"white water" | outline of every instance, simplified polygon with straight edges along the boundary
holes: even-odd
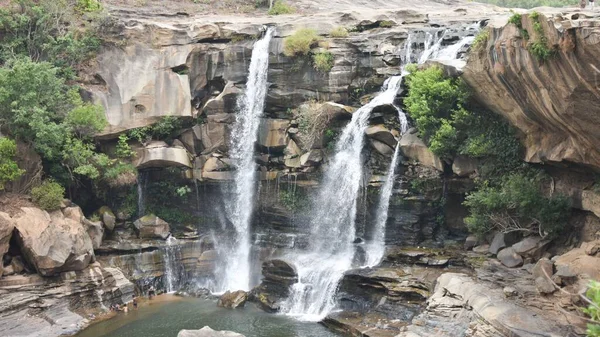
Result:
[[[457,59],[459,51],[467,45],[471,45],[475,38],[474,36],[466,36],[456,43],[449,46],[443,49],[439,50],[439,52],[433,54],[432,58],[442,60],[452,60]]]
[[[267,78],[269,59],[269,45],[274,32],[274,28],[268,28],[263,38],[254,44],[249,70],[245,93],[238,98],[238,111],[233,129],[230,155],[233,160],[235,168],[233,195],[228,207],[228,212],[236,234],[235,240],[225,253],[223,261],[226,265],[223,272],[217,281],[218,287],[217,292],[229,290],[250,290],[250,225],[254,202],[256,186],[256,165],[254,161],[254,145],[257,139],[257,133],[264,107],[267,90]]]
[[[361,153],[364,145],[364,135],[372,109],[383,104],[392,104],[400,87],[402,76],[393,76],[384,83],[383,91],[370,102],[355,112],[350,122],[344,129],[336,145],[335,155],[326,172],[317,197],[313,206],[310,224],[311,230],[308,252],[289,257],[297,269],[299,282],[292,287],[290,297],[282,304],[282,312],[288,315],[295,316],[302,320],[318,321],[324,318],[334,307],[334,296],[339,282],[345,271],[351,268],[354,255],[355,224],[357,201],[361,178],[363,174],[363,165]]]
[[[137,186],[138,200],[137,204],[138,208],[138,217],[141,217],[145,215],[145,192],[147,181],[147,173],[143,171],[139,171],[137,181]]]
[[[180,253],[180,248],[177,242],[177,239],[171,235],[166,241],[167,245],[163,254],[164,258],[165,274],[164,276],[166,292],[168,293],[176,291],[179,281],[179,268],[178,264],[177,257]]]

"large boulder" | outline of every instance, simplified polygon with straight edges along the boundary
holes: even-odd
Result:
[[[100,248],[103,240],[104,232],[104,227],[101,221],[91,221],[85,218],[82,221],[82,222],[89,236],[92,241],[93,248],[96,249]]]
[[[452,169],[453,173],[460,177],[465,177],[477,172],[478,160],[463,156],[459,156],[454,159],[452,165]]]
[[[515,252],[514,248],[510,247],[502,249],[498,252],[497,257],[500,262],[504,265],[510,268],[518,267],[519,266],[523,264],[523,259],[520,255]]]
[[[268,152],[276,151],[283,151],[288,144],[288,137],[287,130],[290,124],[289,120],[281,119],[262,118],[261,121],[258,132],[258,145],[264,150]]]
[[[515,252],[525,258],[531,258],[534,260],[538,260],[542,256],[545,251],[546,247],[550,241],[549,240],[545,240],[540,237],[530,236],[516,243],[512,247]]]
[[[312,150],[311,150],[300,157],[300,164],[303,166],[316,166],[320,164],[323,160],[323,154],[322,150],[316,149]]]
[[[289,296],[290,287],[298,281],[298,276],[294,266],[283,260],[276,259],[265,261],[262,265],[262,272],[263,278],[261,284],[252,291],[252,296],[253,300],[257,301],[262,309],[269,312],[275,312],[279,310],[281,301]]]
[[[415,129],[409,129],[402,137],[400,141],[400,148],[404,156],[416,161],[425,166],[432,167],[439,171],[443,171],[443,164],[439,157],[433,154],[423,141],[419,138]]]
[[[188,152],[184,147],[169,147],[165,142],[159,141],[154,141],[147,145],[146,145],[138,159],[136,166],[139,169],[154,167],[171,167],[171,166],[192,168],[192,166]]]
[[[9,214],[0,211],[0,277],[2,276],[3,270],[3,262],[2,264],[4,254],[8,253],[9,247],[9,243],[12,236],[13,230],[15,226],[13,221]]]
[[[551,279],[554,271],[554,266],[553,262],[546,258],[541,258],[535,265],[532,270],[532,272],[537,290],[542,294],[548,294],[553,293],[556,289],[554,283]]]
[[[571,272],[577,275],[581,278],[587,279],[600,280],[600,255],[598,252],[591,249],[600,243],[600,241],[593,242],[583,243],[580,248],[576,248],[560,256],[556,259],[555,264],[557,270],[563,270],[568,268]]]
[[[109,231],[113,231],[116,223],[116,218],[114,214],[111,209],[107,206],[102,206],[97,212],[100,218],[104,225]]]
[[[366,132],[367,137],[381,142],[392,148],[395,148],[397,143],[396,139],[390,131],[383,125],[375,125],[367,127]]]
[[[208,115],[213,115],[227,113],[232,113],[236,111],[237,105],[237,97],[243,91],[236,87],[233,82],[228,82],[225,86],[222,92],[217,96],[208,100],[205,104],[202,110]]]
[[[201,142],[203,149],[202,153],[205,154],[211,153],[216,151],[227,152],[229,148],[229,142],[231,131],[230,125],[228,124],[217,121],[208,120],[207,122],[193,127],[194,132]]]
[[[206,326],[199,330],[182,330],[178,333],[177,337],[244,337],[244,335],[237,333],[229,331],[218,331],[214,330],[207,326]]]
[[[169,224],[155,215],[152,214],[141,217],[134,222],[134,226],[138,233],[139,238],[144,239],[167,239],[170,234],[170,229]]]
[[[233,309],[240,307],[244,307],[245,304],[248,298],[248,293],[242,290],[232,292],[228,291],[223,294],[219,299],[217,305],[221,307]]]
[[[93,244],[82,223],[66,217],[60,210],[49,213],[38,208],[28,207],[23,207],[20,214],[13,218],[15,224],[17,241],[27,261],[43,276],[50,276],[66,271],[76,271],[85,269],[94,257]]]

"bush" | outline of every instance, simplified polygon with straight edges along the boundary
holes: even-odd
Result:
[[[533,11],[529,16],[533,22],[533,27],[535,34],[535,40],[528,45],[528,48],[530,52],[538,61],[543,62],[547,60],[556,53],[548,47],[548,42],[543,29],[542,25],[540,21],[540,13]]]
[[[294,8],[286,3],[285,1],[281,0],[276,0],[271,9],[269,9],[268,14],[271,15],[276,15],[291,14],[295,13],[295,8]]]
[[[588,337],[600,337],[600,283],[596,281],[591,281],[586,292],[586,296],[589,301],[588,307],[582,310],[587,314],[594,323],[588,323],[586,332]]]
[[[504,233],[513,232],[522,232],[528,234],[538,234],[543,237],[553,238],[559,234],[568,221],[571,206],[567,197],[560,195],[545,197],[539,187],[540,177],[530,177],[524,174],[513,174],[508,176],[501,186],[483,186],[476,191],[468,195],[464,204],[469,210],[469,216],[464,219],[470,231],[482,235],[492,230],[496,230]]]
[[[39,187],[34,187],[31,191],[32,198],[34,202],[42,209],[50,211],[54,210],[59,209],[63,200],[64,196],[65,189],[59,184],[55,182],[50,180],[46,180]]]
[[[485,49],[488,41],[490,32],[489,29],[484,29],[478,33],[475,38],[471,46],[472,49],[477,51]]]
[[[320,38],[317,34],[316,30],[308,28],[303,28],[296,31],[293,35],[289,36],[284,39],[284,54],[289,57],[300,55],[308,55],[312,47],[318,44]]]
[[[343,38],[348,37],[349,34],[347,29],[341,26],[339,26],[335,28],[330,32],[330,36],[334,38]]]
[[[143,144],[153,139],[158,140],[167,140],[171,139],[175,132],[181,128],[182,124],[181,120],[177,117],[173,116],[163,116],[159,121],[152,125],[135,129],[129,130],[126,136],[131,139],[134,139]]]
[[[510,23],[516,25],[517,27],[521,29],[522,27],[522,15],[518,13],[515,13],[509,18],[508,23]]]
[[[15,141],[4,137],[5,138],[0,138],[0,190],[3,190],[5,186],[5,183],[12,181],[20,177],[25,171],[19,168],[17,164],[14,160],[16,153],[17,149]]]
[[[134,156],[135,154],[130,145],[128,144],[129,138],[126,134],[122,134],[120,136],[119,134],[119,139],[116,148],[116,156],[119,158],[130,158]]]
[[[99,11],[103,8],[98,0],[77,0],[76,7],[76,9],[82,12],[95,12]]]
[[[332,68],[334,64],[334,57],[332,53],[328,51],[319,51],[313,55],[313,64],[315,69],[319,71],[324,73],[329,72]]]

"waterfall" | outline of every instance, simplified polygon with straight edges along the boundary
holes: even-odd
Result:
[[[297,317],[302,320],[318,321],[324,318],[335,306],[334,297],[338,284],[346,270],[350,269],[354,257],[355,221],[358,195],[362,176],[363,162],[361,156],[364,140],[364,134],[367,127],[370,113],[375,107],[385,104],[392,104],[400,87],[402,76],[394,76],[385,81],[383,90],[370,102],[355,112],[352,119],[342,132],[335,148],[335,155],[327,170],[312,209],[310,224],[311,230],[308,251],[289,257],[297,269],[299,281],[292,286],[291,293],[287,300],[282,304],[282,312]]]
[[[166,292],[168,293],[176,291],[179,285],[181,277],[181,269],[182,267],[178,261],[178,259],[181,254],[181,248],[177,241],[177,239],[171,235],[166,241],[167,245],[164,250],[163,257],[163,261],[165,269],[164,278],[164,284]]]
[[[147,172],[140,170],[138,173],[137,184],[137,188],[138,200],[137,204],[138,212],[138,217],[141,217],[145,215],[145,191],[147,183]]]
[[[452,60],[458,58],[458,53],[464,46],[472,44],[476,36],[467,36],[464,37],[456,43],[438,51],[437,53],[434,53],[433,58],[437,59],[446,60]]]
[[[267,89],[267,78],[269,59],[269,45],[274,32],[274,28],[268,28],[263,38],[254,44],[245,91],[238,99],[238,111],[232,134],[230,155],[233,160],[235,168],[233,194],[228,205],[228,212],[235,231],[236,236],[224,257],[225,268],[220,280],[218,280],[220,291],[231,290],[250,290],[250,225],[255,196],[256,184],[256,165],[254,161],[254,149],[261,116],[263,112]]]

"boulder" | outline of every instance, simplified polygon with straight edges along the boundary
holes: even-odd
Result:
[[[469,250],[475,247],[479,243],[479,239],[474,235],[469,235],[466,239],[464,244],[464,248],[465,250]]]
[[[397,141],[391,132],[383,125],[375,125],[367,127],[366,132],[367,137],[381,142],[392,148],[396,148]]]
[[[321,150],[315,149],[316,150],[311,150],[300,157],[300,162],[301,166],[316,166],[320,164],[323,160],[323,153]]]
[[[370,139],[369,141],[373,148],[379,153],[385,156],[391,157],[394,153],[394,148],[393,148],[389,146],[384,143],[374,139]]]
[[[115,226],[116,220],[116,218],[114,214],[110,208],[106,206],[102,206],[97,212],[104,225],[109,231],[113,231]]]
[[[535,265],[532,270],[532,272],[537,290],[542,294],[548,294],[553,293],[556,289],[551,278],[553,274],[554,263],[546,258],[541,258]]]
[[[325,102],[319,108],[321,112],[325,114],[331,119],[343,119],[345,118],[350,119],[353,113],[356,109],[352,107],[332,102]]]
[[[464,156],[459,156],[454,159],[452,166],[453,173],[460,177],[466,177],[477,171],[478,161],[474,159]]]
[[[505,235],[504,233],[496,233],[490,245],[489,250],[490,253],[495,255],[502,249],[506,247],[506,244],[504,239]]]
[[[530,236],[516,243],[512,247],[515,252],[525,258],[532,258],[534,261],[539,259],[543,254],[547,245],[550,241],[534,236]]]
[[[229,331],[218,331],[214,330],[207,326],[206,326],[199,330],[180,330],[177,337],[244,337],[244,335],[237,333]]]
[[[400,148],[404,156],[418,162],[423,165],[437,169],[439,171],[443,171],[443,164],[439,157],[435,156],[418,136],[416,131],[413,127],[403,135],[400,141]]]
[[[569,268],[571,272],[582,278],[587,279],[600,280],[600,262],[600,256],[591,256],[586,253],[586,248],[588,244],[594,244],[592,243],[584,243],[580,248],[576,248],[560,256],[556,259],[555,264],[557,271],[565,268]]]
[[[15,227],[13,219],[6,213],[0,211],[0,277],[2,276],[3,264],[2,262],[4,254],[8,253],[9,247],[9,243],[12,236],[13,230]]]
[[[481,254],[485,254],[489,252],[490,247],[489,244],[483,244],[481,245],[476,246],[473,248],[473,252]]]
[[[231,131],[229,124],[207,121],[207,122],[193,127],[194,132],[201,141],[203,149],[202,153],[205,154],[211,153],[216,151],[227,152],[229,148],[229,142]]]
[[[288,137],[287,130],[290,124],[289,120],[283,119],[262,118],[260,124],[258,132],[258,138],[257,142],[263,151],[268,152],[274,152],[283,151],[288,144]]]
[[[245,304],[248,298],[248,293],[242,290],[232,292],[228,291],[223,294],[219,299],[217,305],[221,307],[233,309],[240,307],[244,307]]]
[[[14,256],[11,260],[11,261],[10,265],[15,274],[19,274],[26,270],[26,267],[24,262],[21,256]]]
[[[500,262],[504,265],[510,268],[518,267],[519,266],[523,264],[523,259],[520,255],[515,252],[514,248],[510,247],[502,249],[498,252],[497,257]]]
[[[203,172],[209,172],[228,171],[232,169],[232,163],[230,159],[229,158],[225,158],[209,157],[204,164],[203,168]]]
[[[54,275],[66,271],[76,271],[85,269],[94,257],[92,241],[81,223],[69,218],[65,218],[60,210],[49,213],[40,209],[31,207],[23,207],[20,214],[14,217],[17,238],[20,248],[29,264],[35,267],[39,274],[46,276]]]
[[[83,213],[80,207],[75,205],[76,206],[65,207],[67,208],[62,209],[63,215],[67,218],[69,218],[75,221],[80,222],[85,218]]]
[[[224,87],[222,92],[217,96],[208,100],[202,109],[203,112],[207,115],[213,115],[227,113],[232,113],[236,111],[237,102],[237,98],[240,93],[242,93],[242,90],[236,87],[234,82],[228,82]]]
[[[136,167],[139,169],[155,167],[161,168],[162,167],[185,167],[192,168],[192,164],[188,153],[185,147],[169,147],[165,142],[159,141],[152,141],[151,143],[145,146],[136,163]]]
[[[91,221],[85,218],[84,218],[82,222],[87,233],[92,241],[93,248],[97,250],[101,246],[104,234],[104,229],[103,225],[101,221]]]
[[[170,229],[169,224],[155,215],[152,214],[141,217],[134,222],[134,226],[138,233],[139,238],[144,239],[167,239],[170,234]]]
[[[284,157],[285,159],[298,157],[302,155],[302,151],[295,141],[291,139],[290,139],[288,143],[288,144],[284,150]]]
[[[252,294],[252,300],[256,301],[262,309],[268,312],[277,312],[280,308],[280,302],[289,296],[290,287],[298,281],[298,276],[294,266],[283,260],[276,259],[263,262],[262,267],[262,272],[263,278],[260,285],[253,289]]]
[[[545,295],[553,293],[557,290],[553,282],[549,279],[545,277],[539,277],[535,279],[536,290],[537,289],[539,293]]]
[[[507,297],[513,297],[517,295],[518,295],[518,291],[513,287],[504,287],[503,290],[504,295]]]

